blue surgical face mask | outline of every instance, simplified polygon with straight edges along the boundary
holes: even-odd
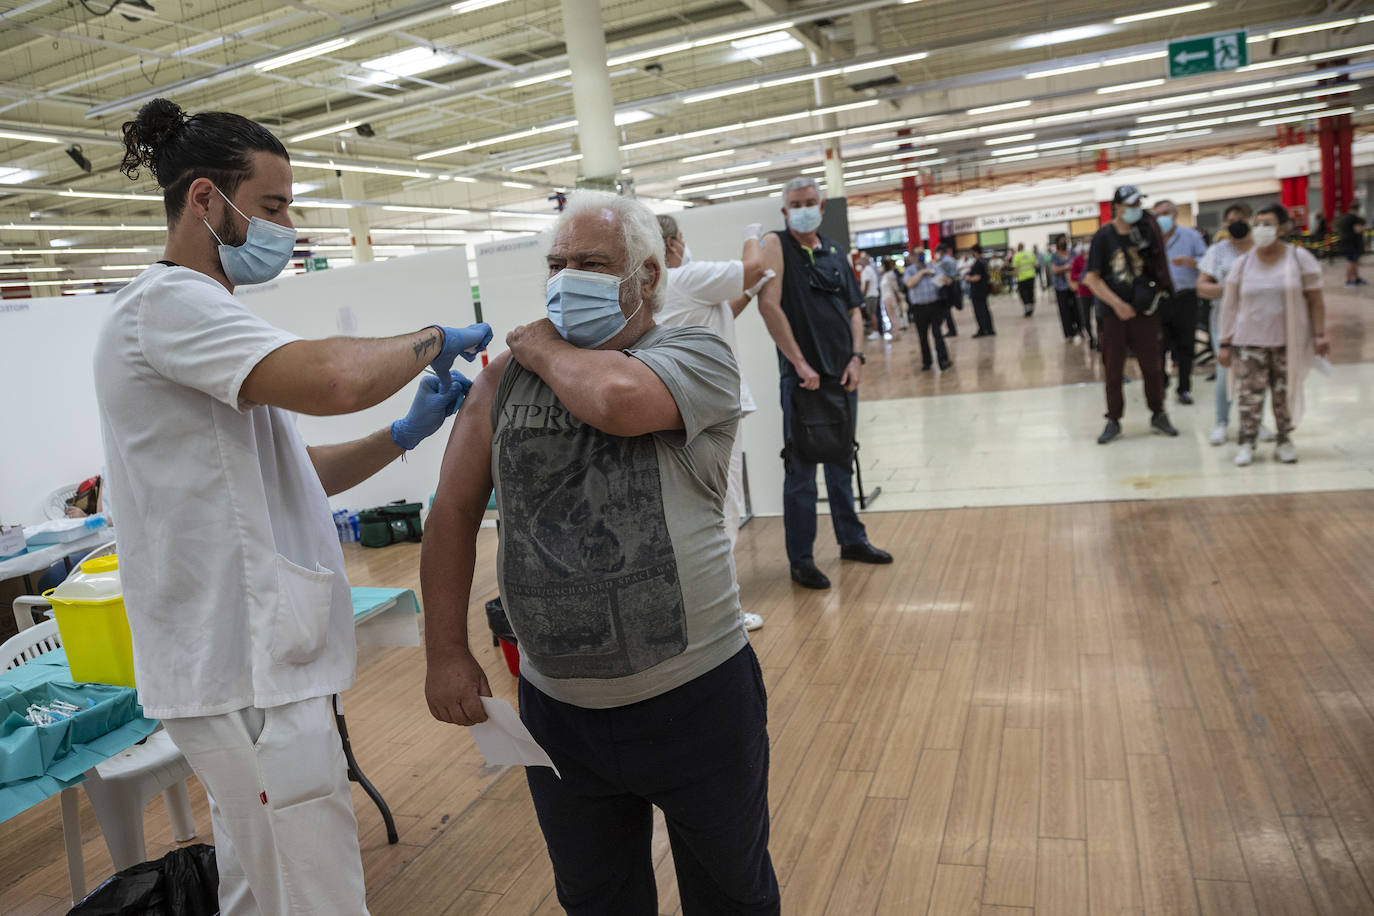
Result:
[[[623,281],[619,277],[598,272],[564,268],[548,280],[546,287],[547,316],[564,339],[578,348],[593,349],[607,342],[622,330],[643,306],[643,301],[628,318],[624,316],[620,304],[619,288]]]
[[[1137,206],[1135,207],[1128,207],[1124,209],[1121,215],[1123,220],[1129,224],[1135,224],[1142,218],[1143,209]]]
[[[250,221],[244,243],[237,246],[226,245],[206,220],[202,220],[217,240],[221,265],[228,280],[235,286],[256,284],[269,281],[279,275],[289,261],[295,247],[297,235],[294,229],[256,217],[248,218],[217,187],[216,189],[234,211]]]
[[[1162,233],[1166,234],[1171,231],[1174,225],[1173,217],[1169,216],[1158,216],[1156,220]]]
[[[821,224],[822,218],[820,205],[788,209],[788,225],[793,231],[804,234],[808,234],[817,230]]]

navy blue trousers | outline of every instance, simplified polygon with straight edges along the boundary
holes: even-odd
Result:
[[[780,895],[769,852],[768,770],[769,758],[765,693],[761,671],[752,647],[747,646],[729,660],[699,678],[647,701],[610,709],[589,709],[558,702],[521,678],[519,685],[520,717],[562,772],[561,781],[548,767],[527,767],[527,779],[554,870],[558,900],[571,916],[657,916],[658,906],[651,850],[653,805],[664,811],[685,916],[773,916],[780,913]]]
[[[789,454],[785,461],[783,504],[786,552],[791,565],[814,562],[813,550],[817,529],[817,503],[816,464],[801,461]],[[852,468],[846,464],[824,464],[824,473],[832,525],[838,544],[843,547],[867,542],[866,530],[855,511],[852,484]],[[799,383],[797,376],[781,376],[780,387],[785,442],[790,442],[792,393]],[[857,391],[849,393],[851,416],[857,417],[858,396]]]

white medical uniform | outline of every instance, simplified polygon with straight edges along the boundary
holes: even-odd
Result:
[[[724,339],[738,360],[734,313],[727,302],[744,294],[744,269],[742,261],[701,261],[691,260],[668,270],[664,305],[654,318],[664,325],[677,327],[708,326]],[[737,433],[731,455],[727,493],[724,508],[728,535],[733,549],[745,508],[743,477],[743,436]],[[740,393],[742,413],[746,416],[758,408],[741,372]]]
[[[155,264],[117,294],[98,341],[94,369],[105,454],[118,518],[121,579],[133,640],[136,687],[147,716],[160,718],[211,796],[223,914],[365,913],[360,854],[342,750],[328,698],[354,682],[355,648],[351,602],[341,551],[326,495],[288,411],[241,401],[239,388],[263,357],[298,338],[258,319],[211,277],[187,268]]]

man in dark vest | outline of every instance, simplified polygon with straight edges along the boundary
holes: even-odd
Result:
[[[828,589],[830,581],[816,566],[813,555],[817,502],[816,465],[793,454],[791,428],[794,390],[820,388],[823,379],[836,382],[848,393],[850,421],[857,417],[857,393],[863,362],[863,299],[844,248],[818,234],[824,208],[824,197],[815,179],[800,176],[785,183],[782,210],[787,228],[766,235],[762,249],[764,266],[776,272],[778,282],[768,284],[760,294],[759,310],[779,352],[785,448],[784,517],[786,547],[793,581],[807,588]],[[854,508],[850,462],[824,464],[831,519],[843,559],[876,564],[892,563],[893,556],[872,546]]]

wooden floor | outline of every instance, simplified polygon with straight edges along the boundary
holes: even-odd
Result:
[[[1053,291],[1037,290],[1037,306],[1033,318],[1024,318],[1018,296],[999,293],[989,301],[997,336],[973,340],[977,327],[969,307],[955,313],[959,336],[946,340],[954,366],[949,372],[923,371],[915,329],[905,332],[899,341],[866,340],[864,347],[867,358],[859,397],[866,401],[982,391],[998,391],[1102,381],[1103,373],[1100,355],[1082,344],[1065,343]],[[1367,287],[1354,292],[1343,287],[1343,263],[1324,268],[1328,336],[1332,344],[1332,363],[1374,361],[1374,334],[1369,334],[1374,295]],[[1133,363],[1128,363],[1127,375],[1139,377]],[[740,320],[752,320],[748,311]],[[1197,371],[1209,374],[1211,367]]]
[[[985,916],[1103,914],[1374,914],[1374,491],[1223,499],[869,514],[873,541],[896,546],[894,567],[841,564],[828,546],[817,551],[836,586],[826,593],[797,590],[785,577],[780,521],[758,520],[743,529],[738,560],[745,604],[768,621],[753,637],[770,692],[772,851],[788,914]],[[397,812],[402,843],[387,847],[376,810],[355,790],[372,914],[557,914],[548,864],[521,773],[484,768],[466,732],[432,722],[424,706],[422,650],[394,649],[367,654],[346,703],[359,760]],[[68,905],[55,799],[0,827],[0,913],[63,913]],[[397,547],[348,555],[355,585],[404,586],[416,583],[416,550]],[[512,697],[514,683],[484,639],[480,602],[474,602],[473,638],[497,694]],[[666,840],[660,828],[655,843],[663,914],[678,912]],[[110,866],[88,808],[83,804],[87,872],[98,880]],[[493,595],[493,532],[482,532],[477,599]],[[150,857],[170,848],[165,818],[157,801],[148,812]],[[195,790],[198,825],[209,836],[202,792]]]

